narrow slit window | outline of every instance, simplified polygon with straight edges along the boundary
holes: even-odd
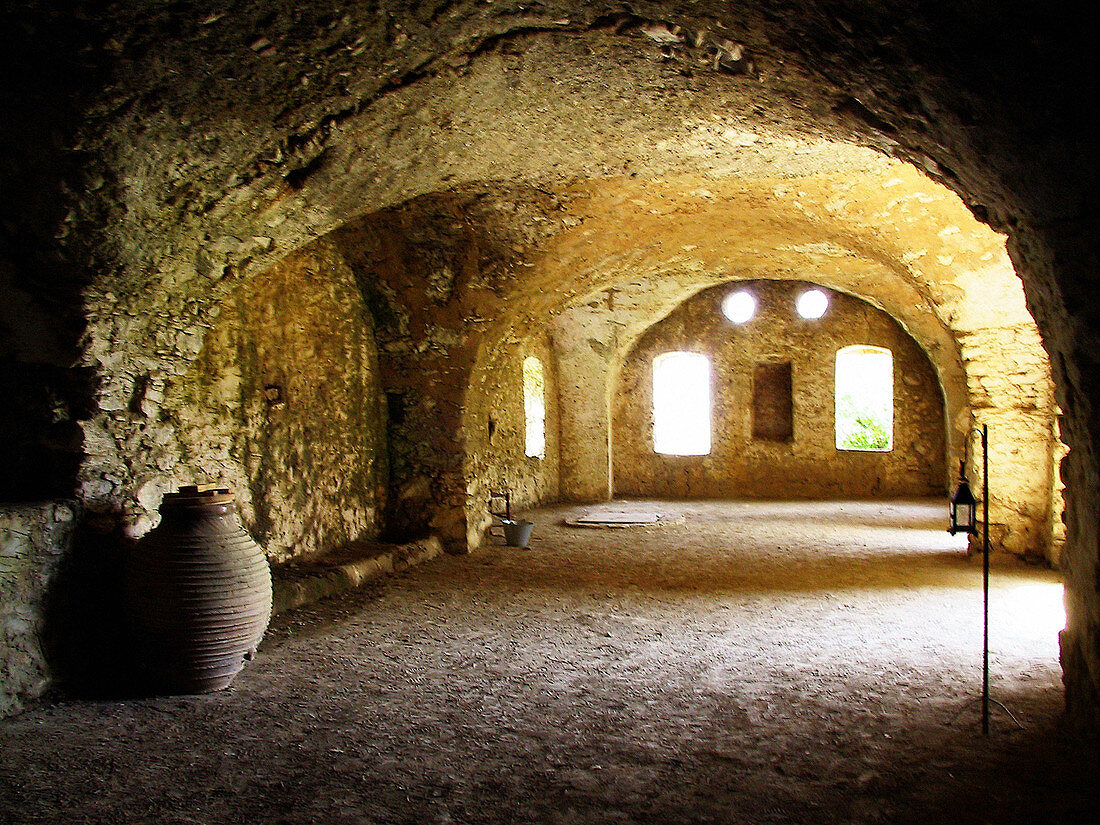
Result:
[[[837,352],[835,374],[835,436],[837,449],[864,451],[888,451],[892,449],[893,429],[893,377],[892,354],[889,349],[858,345],[843,348]]]
[[[711,383],[709,359],[704,355],[686,352],[671,352],[658,356],[653,363],[653,450],[658,453],[673,455],[705,455],[711,452]]]
[[[542,364],[537,357],[529,356],[523,360],[523,390],[525,417],[525,452],[527,456],[541,458],[545,456],[545,385]]]

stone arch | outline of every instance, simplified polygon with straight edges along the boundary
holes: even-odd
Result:
[[[679,181],[671,192],[682,204],[690,195],[718,187],[715,163],[727,180],[772,181],[767,191],[768,207],[777,208],[792,180],[828,179],[832,169],[854,174],[882,165],[876,153],[851,143],[860,129],[838,105],[818,112],[812,121],[769,86],[752,87],[721,74],[707,75],[694,89],[679,83],[678,94],[655,105],[646,100],[644,116],[622,103],[639,77],[623,69],[623,57],[646,58],[645,41],[601,32],[570,32],[525,40],[525,58],[516,65],[507,54],[491,50],[475,58],[457,79],[433,75],[388,93],[361,111],[345,113],[327,135],[327,147],[286,181],[259,174],[209,213],[186,218],[179,231],[142,248],[148,262],[167,285],[180,287],[194,277],[178,267],[193,254],[199,274],[215,282],[195,308],[200,313],[181,335],[201,335],[203,307],[215,307],[229,280],[246,277],[316,236],[353,221],[364,203],[383,207],[423,193],[499,176],[498,158],[507,157],[509,179],[537,181],[567,218],[578,196],[608,200],[629,198],[639,179],[654,185],[654,174]],[[103,365],[102,352],[110,351],[115,362],[119,348],[145,339],[140,321],[120,336],[118,326],[94,325],[89,335],[91,362]],[[542,98],[571,106],[571,132],[604,135],[595,154],[568,138],[550,107],[532,110],[525,101]],[[116,299],[110,314],[147,317],[149,293],[120,294],[90,289],[92,305]],[[568,296],[593,288],[535,261],[549,294]],[[736,116],[712,121],[705,112],[737,112],[764,100],[774,108],[773,120]],[[112,368],[105,389],[129,394],[143,376]],[[648,61],[630,65],[653,85],[681,75]],[[877,246],[865,238],[865,253],[897,263],[899,256]],[[605,73],[606,83],[592,91],[582,79],[595,70]],[[83,475],[115,474],[93,456]],[[551,232],[573,237],[584,234],[547,220]],[[553,63],[568,80],[545,76],[540,67]],[[88,437],[99,445],[109,443],[93,421]],[[623,177],[613,158],[629,157],[629,177]],[[574,181],[588,175],[603,186],[578,188]],[[803,215],[804,224],[812,229],[820,218]],[[800,205],[794,189],[787,211]],[[921,277],[912,277],[913,289],[921,290]],[[178,302],[168,292],[168,312]],[[449,118],[449,129],[441,131],[438,123]],[[822,130],[842,140],[822,139]],[[502,88],[501,77],[516,81]]]
[[[1077,131],[1078,98],[1095,97],[1094,51],[1073,18],[997,9],[994,28],[987,8],[915,9],[904,17],[873,3],[758,8],[755,4],[637,4],[634,17],[612,6],[553,3],[544,18],[511,3],[497,3],[491,13],[462,1],[430,20],[404,9],[376,19],[354,8],[341,20],[305,3],[268,9],[246,1],[219,20],[182,19],[176,7],[152,10],[138,4],[64,29],[36,7],[9,12],[26,36],[11,110],[36,132],[59,135],[55,146],[24,147],[26,128],[11,130],[5,222],[5,290],[38,302],[53,320],[76,321],[49,365],[24,345],[9,349],[56,392],[20,421],[20,436],[45,440],[35,414],[66,416],[84,432],[81,446],[68,433],[60,450],[84,452],[78,495],[87,506],[107,514],[135,500],[136,480],[149,468],[136,445],[145,423],[128,418],[148,374],[146,344],[154,341],[155,369],[186,374],[216,309],[234,286],[357,216],[475,181],[525,182],[560,194],[579,180],[761,171],[770,161],[751,147],[780,144],[809,165],[814,134],[874,147],[910,160],[957,191],[976,214],[1011,233],[1009,248],[1051,355],[1068,444],[1070,630],[1064,638],[1070,704],[1095,722],[1100,668],[1095,642],[1100,615],[1096,590],[1097,482],[1093,312],[1096,169]],[[724,55],[711,34],[740,47]],[[80,79],[73,89],[61,88],[60,76]],[[565,300],[592,293],[579,283]],[[53,60],[71,71],[44,71]],[[94,373],[98,389],[79,378]],[[553,116],[568,105],[571,119]]]

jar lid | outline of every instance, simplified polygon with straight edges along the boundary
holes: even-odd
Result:
[[[164,494],[162,504],[189,506],[202,506],[231,504],[235,502],[235,497],[228,488],[211,485],[186,485],[180,487],[177,492]]]

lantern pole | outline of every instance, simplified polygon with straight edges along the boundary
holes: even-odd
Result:
[[[989,589],[990,569],[988,425],[982,424],[980,428],[976,427],[971,428],[964,443],[964,459],[961,464],[959,484],[951,500],[949,532],[953,535],[960,529],[971,535],[976,535],[975,516],[975,501],[965,476],[966,459],[969,452],[970,436],[976,432],[980,436],[982,448],[982,481],[983,537],[982,546],[983,568],[983,653],[982,676],[982,734],[989,735]],[[965,525],[959,525],[959,511],[964,504]]]
[[[982,733],[987,736],[989,732],[989,581],[990,573],[989,520],[988,441],[988,426],[983,423],[981,429],[981,439],[983,454],[983,675],[982,698]]]

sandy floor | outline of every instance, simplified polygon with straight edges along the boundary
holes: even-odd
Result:
[[[530,549],[492,548],[472,557],[446,558],[276,620],[257,660],[222,694],[119,702],[64,701],[45,704],[1,725],[0,818],[3,822],[292,823],[539,823],[821,822],[980,823],[1094,822],[1096,759],[1058,734],[1061,694],[1056,641],[1060,588],[1054,573],[1002,562],[993,569],[991,688],[1023,727],[994,705],[992,736],[980,736],[981,565],[965,559],[962,539],[945,534],[943,502],[730,504],[647,502],[675,519],[661,526],[608,529],[564,526],[581,508],[557,508],[527,514],[537,524]]]

